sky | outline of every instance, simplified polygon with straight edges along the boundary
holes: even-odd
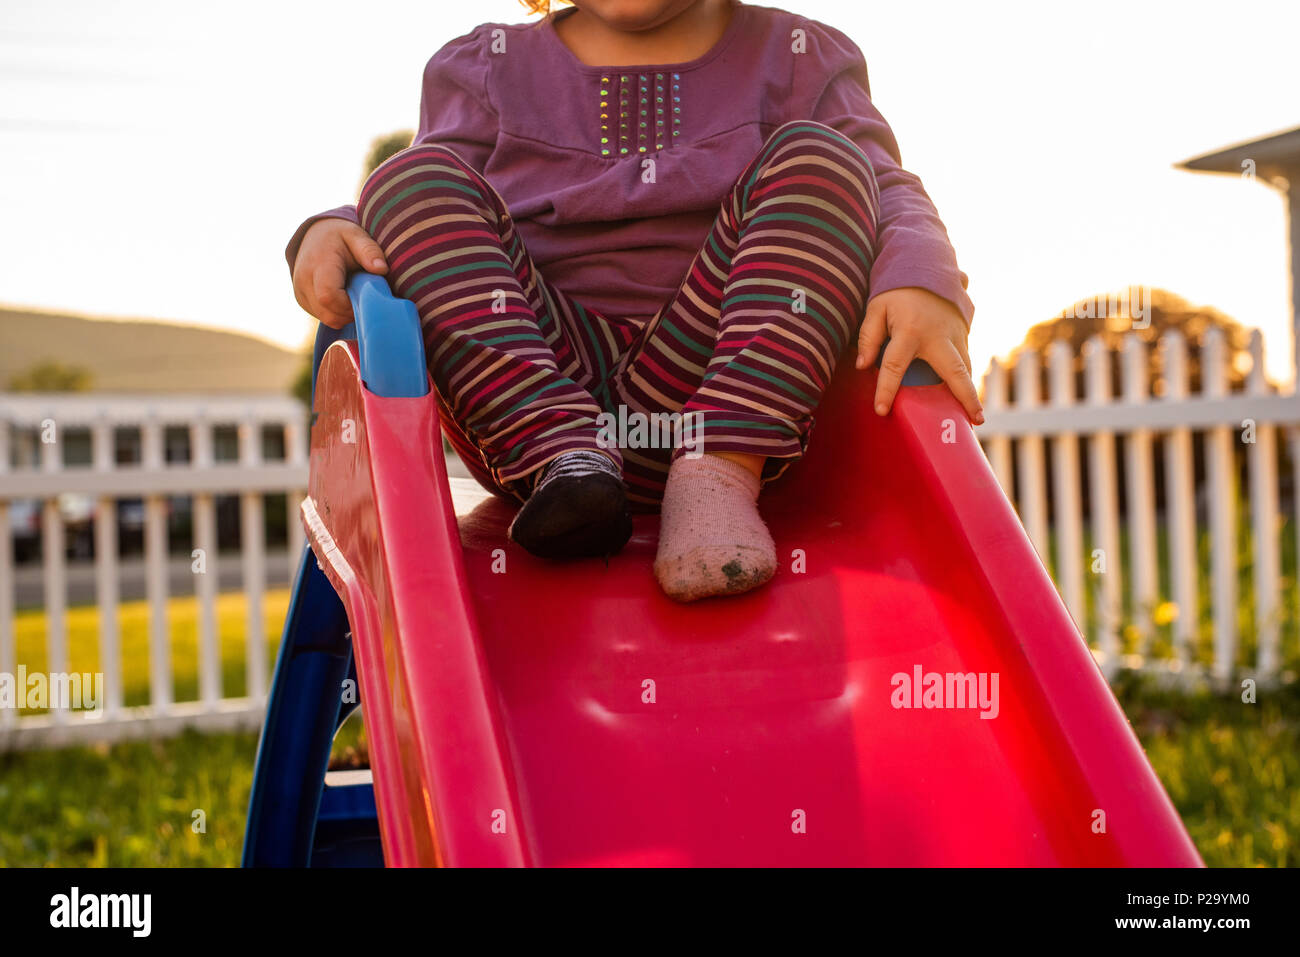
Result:
[[[229,0],[221,4],[143,0],[3,0],[0,20],[0,303],[99,315],[162,318],[238,330],[297,348],[315,324],[294,302],[282,248],[302,218],[354,198],[366,145],[378,134],[416,125],[422,65],[439,46],[483,21],[520,22],[525,9],[513,0],[372,0],[366,3]],[[1290,380],[1292,347],[1284,205],[1280,194],[1257,181],[1176,170],[1177,161],[1300,124],[1300,83],[1295,74],[1294,39],[1300,32],[1300,3],[1264,0],[1242,7],[1191,0],[1092,0],[1082,3],[945,0],[789,0],[785,7],[838,27],[858,43],[867,57],[875,103],[896,131],[905,166],[921,176],[948,227],[977,307],[970,348],[977,369],[1016,346],[1027,329],[1083,297],[1136,285],[1166,288],[1194,302],[1212,305],[1264,334],[1269,374],[1280,382]]]

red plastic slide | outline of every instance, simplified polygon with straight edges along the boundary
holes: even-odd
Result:
[[[306,523],[312,549],[344,601],[353,634],[385,859],[393,865],[1200,865],[1199,857],[994,477],[957,404],[943,385],[906,387],[885,419],[869,409],[875,374],[842,369],[820,413],[806,460],[765,492],[762,504],[782,560],[772,585],[745,596],[680,607],[661,595],[651,574],[658,518],[639,516],[630,546],[609,562],[545,563],[506,541],[512,506],[492,497],[457,515],[440,451],[434,398],[378,398],[360,383],[355,342],[330,345],[319,371]]]

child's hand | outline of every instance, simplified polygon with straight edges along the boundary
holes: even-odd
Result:
[[[954,305],[937,295],[919,287],[904,287],[883,292],[869,301],[859,336],[856,367],[863,370],[874,363],[882,343],[888,335],[889,343],[884,352],[875,397],[875,410],[880,416],[889,412],[906,370],[915,356],[925,360],[949,387],[975,424],[983,424],[984,417],[972,376],[967,344],[968,331],[963,317]]]
[[[292,280],[296,300],[303,309],[331,328],[338,329],[353,321],[351,304],[345,288],[348,273],[360,270],[382,275],[388,270],[383,251],[363,228],[344,219],[328,218],[313,223],[303,237],[294,264]]]

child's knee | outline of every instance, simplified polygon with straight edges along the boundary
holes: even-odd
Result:
[[[811,120],[799,120],[785,123],[775,129],[768,139],[763,149],[768,161],[765,165],[779,165],[783,172],[789,172],[792,163],[797,166],[800,156],[824,174],[828,160],[845,176],[861,183],[873,201],[879,192],[873,167],[868,157],[852,140],[827,125]]]
[[[477,196],[490,205],[490,190],[479,173],[451,148],[437,143],[421,143],[410,146],[387,159],[372,172],[363,187],[357,204],[363,226],[373,233],[376,220],[414,203],[426,203],[443,199],[464,203],[468,197]]]
[[[453,177],[475,178],[478,172],[450,147],[437,143],[417,143],[399,151],[377,166],[367,179],[367,185],[374,180],[381,180],[413,170],[434,167],[441,167]]]

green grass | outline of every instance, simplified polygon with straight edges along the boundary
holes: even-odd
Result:
[[[1300,866],[1300,685],[1258,692],[1257,703],[1245,704],[1238,694],[1222,695],[1155,690],[1148,679],[1132,673],[1120,678],[1115,690],[1151,761],[1208,866]]]
[[[236,866],[239,861],[257,741],[255,734],[203,735],[191,731],[176,739],[0,755],[0,866],[140,867],[145,866]],[[206,831],[196,834],[195,827],[201,821]]]
[[[238,863],[256,748],[255,734],[201,734],[190,732],[176,739],[0,755],[0,866],[232,866]],[[137,600],[119,606],[124,701],[129,707],[149,702],[148,604]],[[193,596],[169,599],[168,610],[175,701],[194,700],[198,694],[198,603]],[[241,696],[246,690],[245,599],[240,592],[217,596],[216,619],[224,696]],[[98,610],[92,606],[67,610],[69,671],[98,672]],[[33,672],[46,670],[46,620],[42,610],[23,610],[15,615],[16,660]],[[262,608],[266,625],[269,676],[289,600],[288,589],[267,591]],[[204,811],[204,831],[196,832],[195,810]]]

